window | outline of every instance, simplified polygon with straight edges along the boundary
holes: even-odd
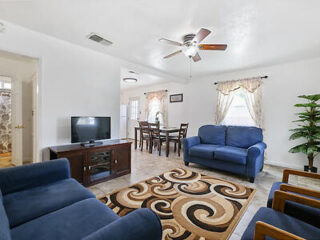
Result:
[[[130,119],[133,120],[138,120],[139,116],[139,100],[137,99],[134,99],[130,100]]]
[[[255,124],[250,114],[246,104],[245,97],[240,88],[239,90],[235,91],[235,94],[230,107],[223,121],[222,122],[223,125],[232,125],[251,126],[255,126]]]
[[[0,76],[0,89],[11,89],[11,79],[10,77]]]
[[[155,122],[155,120],[157,112],[161,112],[161,102],[158,98],[154,98],[150,100],[149,105],[149,109],[148,122]],[[163,118],[162,114],[158,114],[158,116],[160,123],[163,123]]]

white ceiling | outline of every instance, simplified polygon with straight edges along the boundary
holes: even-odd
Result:
[[[189,33],[195,33],[202,27],[210,29],[213,33],[207,37],[203,43],[224,43],[228,44],[227,52],[209,51],[200,51],[203,60],[192,65],[193,76],[202,76],[215,73],[262,66],[312,57],[320,56],[320,29],[318,25],[320,21],[320,0],[214,0],[87,0],[0,0],[0,18],[52,36],[119,57],[128,61],[152,68],[179,78],[187,78],[189,73],[189,60],[182,54],[166,60],[161,58],[177,49],[173,46],[167,46],[157,40],[162,37],[180,41],[183,35]],[[90,32],[96,32],[115,43],[109,47],[105,47],[85,39]]]

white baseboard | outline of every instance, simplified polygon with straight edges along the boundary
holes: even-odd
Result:
[[[24,157],[23,159],[23,163],[28,162],[32,163],[33,161],[32,157]]]
[[[300,169],[304,166],[300,167],[302,166],[296,164],[292,164],[280,162],[271,161],[267,160],[269,161],[265,161],[265,164],[273,166],[281,167],[285,168],[289,168],[293,169],[302,170]]]

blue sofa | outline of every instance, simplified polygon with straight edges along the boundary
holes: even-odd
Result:
[[[149,209],[139,209],[121,218],[100,201],[96,199],[94,195],[75,180],[70,177],[70,169],[68,159],[60,159],[46,162],[11,168],[4,169],[0,170],[0,240],[19,239],[30,239],[34,240],[41,239],[51,240],[62,239],[73,239],[77,240],[81,239],[90,240],[96,239],[121,240],[128,239],[132,240],[145,239],[151,239],[160,240],[162,236],[162,229],[160,221],[157,215]]]
[[[250,182],[254,182],[256,175],[263,169],[264,161],[264,152],[266,145],[263,141],[262,129],[256,127],[211,125],[206,125],[199,128],[198,136],[186,138],[182,140],[184,151],[184,161],[186,166],[191,162],[217,169],[231,172],[249,177]]]

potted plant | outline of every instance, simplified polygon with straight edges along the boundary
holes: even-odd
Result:
[[[298,97],[307,101],[306,103],[300,103],[293,106],[300,108],[304,108],[304,112],[297,113],[299,119],[293,122],[298,122],[298,128],[293,129],[289,130],[294,133],[290,136],[290,140],[303,139],[307,142],[298,145],[290,149],[289,152],[296,153],[300,152],[306,154],[308,159],[309,164],[304,166],[304,170],[307,171],[317,172],[317,168],[313,166],[314,159],[316,155],[320,152],[320,106],[318,102],[320,99],[320,94],[314,95],[303,95]]]
[[[160,127],[159,115],[162,114],[160,111],[158,111],[155,116],[155,123],[159,125]]]

